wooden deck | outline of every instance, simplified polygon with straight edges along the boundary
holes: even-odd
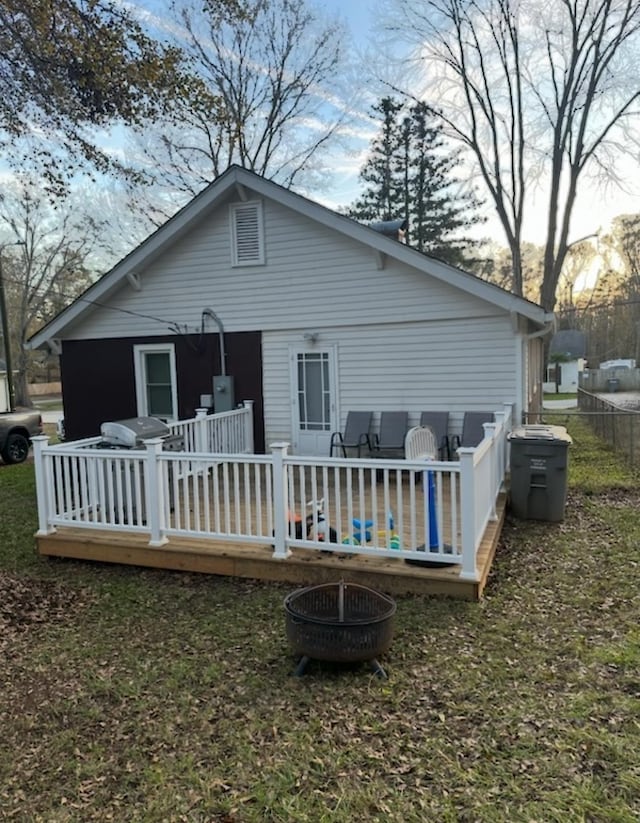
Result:
[[[60,528],[53,534],[36,536],[38,552],[42,555],[210,574],[284,582],[302,586],[336,581],[342,579],[393,594],[409,593],[448,596],[470,600],[479,600],[485,588],[504,521],[506,495],[500,495],[497,502],[497,520],[488,524],[477,557],[478,581],[460,580],[459,566],[419,567],[407,564],[401,559],[360,555],[330,555],[298,548],[285,560],[272,558],[272,547],[226,542],[201,538],[172,538],[162,547],[149,547],[147,536],[124,532],[75,528]]]

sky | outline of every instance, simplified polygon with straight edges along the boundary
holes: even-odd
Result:
[[[342,95],[345,107],[354,115],[349,130],[349,137],[344,146],[334,152],[331,162],[334,172],[330,186],[317,191],[304,191],[307,195],[332,208],[345,207],[357,197],[361,189],[357,175],[365,159],[369,144],[376,131],[376,123],[370,117],[371,106],[381,96],[380,89],[370,86],[347,100],[347,89],[338,90],[337,94]],[[637,159],[628,157],[621,168],[627,191],[610,186],[606,191],[586,184],[582,181],[572,223],[571,240],[581,238],[606,228],[613,217],[619,214],[640,212],[640,188]],[[386,0],[307,0],[321,11],[338,17],[347,27],[350,33],[354,54],[370,62],[376,60],[376,73],[387,73],[388,78],[397,76],[390,63],[385,66],[384,53],[385,45],[380,42],[381,25]],[[539,195],[529,200],[524,230],[525,239],[538,244],[544,242],[546,209],[543,198]],[[505,241],[502,229],[490,206],[486,209],[489,219],[478,231],[504,245]],[[154,10],[166,0],[135,0],[136,6]],[[376,47],[372,47],[372,38],[377,35]]]
[[[377,123],[371,116],[371,106],[382,97],[384,87],[370,83],[356,93],[345,80],[343,88],[330,91],[351,115],[348,139],[333,151],[331,166],[333,173],[328,184],[321,188],[300,192],[333,209],[345,208],[357,198],[362,189],[359,172],[366,158],[370,142],[376,134]],[[353,55],[363,61],[368,68],[375,64],[376,75],[391,79],[397,77],[397,69],[384,56],[386,48],[395,48],[384,41],[381,25],[384,15],[384,7],[393,0],[305,0],[328,15],[338,17],[346,26],[350,35]],[[607,229],[611,219],[619,214],[640,212],[640,188],[639,159],[628,155],[622,167],[622,177],[626,187],[625,191],[611,185],[605,190],[588,185],[582,180],[572,222],[571,241]],[[546,207],[542,197],[532,196],[528,204],[524,235],[526,240],[539,244],[544,243]],[[476,230],[478,235],[491,238],[501,245],[506,245],[503,231],[489,202],[486,209],[489,220]],[[119,0],[126,6],[142,15],[148,13],[161,16],[168,0]],[[371,45],[375,36],[376,46]]]
[[[625,191],[612,185],[605,188],[587,184],[583,178],[572,220],[571,239],[576,240],[606,229],[614,217],[620,214],[640,212],[640,172],[638,159],[630,156],[621,162],[621,176],[624,182]],[[365,50],[370,40],[379,30],[383,4],[380,0],[318,0],[318,7],[341,18],[348,26],[356,48]],[[362,105],[362,137],[355,142],[359,150],[357,154],[343,157],[342,174],[339,180],[330,191],[320,193],[318,199],[326,205],[336,207],[347,204],[357,197],[359,191],[358,172],[367,150],[368,141],[375,133],[375,127],[364,118],[368,110],[368,105]],[[546,235],[546,211],[544,199],[539,192],[529,200],[525,222],[525,240],[542,245]],[[501,245],[505,243],[503,230],[490,208],[488,212],[489,220],[477,231],[496,239]]]

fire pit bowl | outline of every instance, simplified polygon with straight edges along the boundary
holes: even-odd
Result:
[[[300,659],[294,674],[300,676],[309,660],[313,659],[330,662],[369,662],[374,672],[381,677],[387,676],[376,658],[389,649],[393,634],[396,603],[391,598],[364,586],[342,582],[312,586],[294,591],[285,598],[286,626],[287,637],[292,650]]]

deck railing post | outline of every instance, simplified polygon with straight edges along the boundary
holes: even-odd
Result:
[[[467,448],[458,449],[460,468],[461,522],[461,534],[462,564],[460,572],[460,578],[474,581],[478,580],[476,565],[476,536],[475,532],[476,510],[475,479],[474,459],[475,449]]]
[[[162,476],[159,457],[162,452],[163,438],[153,438],[143,441],[146,448],[145,463],[145,498],[147,518],[147,522],[151,533],[149,542],[149,546],[160,546],[169,541],[164,533],[165,514]]]
[[[48,523],[50,518],[49,505],[49,495],[51,484],[48,483],[46,477],[46,467],[43,449],[49,442],[49,437],[46,435],[38,435],[31,438],[33,446],[34,461],[36,485],[36,493],[38,517],[38,535],[44,535],[54,533],[56,529]]]
[[[498,442],[496,442],[496,485],[501,484],[504,476],[505,454],[505,432],[507,425],[507,412],[503,409],[494,413],[495,420],[494,431],[494,436],[498,435]]]
[[[254,401],[252,400],[243,400],[243,406],[247,411],[244,416],[245,434],[245,451],[249,454],[254,454],[254,438],[253,433],[254,429],[253,420],[254,411],[253,413]]]
[[[510,443],[508,436],[514,428],[514,404],[505,402],[503,405],[504,407],[504,420],[505,430],[503,434],[504,442],[504,448],[503,455],[504,459],[503,472],[503,479],[509,471],[510,465]]]
[[[288,452],[289,443],[285,442],[271,443],[273,475],[273,484],[274,550],[273,557],[282,559],[286,559],[291,553],[286,544],[286,540],[288,520],[287,513],[289,508],[288,501],[288,484],[287,471],[284,459]]]
[[[195,447],[197,452],[204,453],[208,452],[207,439],[207,422],[206,418],[208,414],[208,408],[196,408],[195,427],[196,431],[195,436]]]
[[[492,520],[497,520],[498,516],[496,512],[496,502],[498,495],[498,490],[502,481],[502,444],[500,440],[498,429],[501,429],[498,423],[485,423],[485,435],[491,438],[491,447],[489,451],[489,461],[491,476],[491,512],[490,516]]]
[[[513,423],[513,404],[506,401],[503,405],[503,411],[502,409],[503,418],[508,430],[512,429]]]
[[[498,492],[499,480],[501,481],[499,465],[502,461],[501,452],[501,444],[498,439],[497,434],[498,423],[484,423],[485,436],[491,438],[491,445],[489,453],[490,472],[491,508],[490,519],[497,520],[496,501]]]

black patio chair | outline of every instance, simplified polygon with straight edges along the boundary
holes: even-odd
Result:
[[[449,460],[451,456],[451,446],[448,433],[449,415],[449,411],[426,411],[421,413],[420,426],[429,426],[434,432],[438,446],[438,455],[441,460]]]
[[[405,438],[409,428],[408,423],[409,416],[407,411],[390,411],[381,413],[379,433],[372,436],[371,451],[373,457],[387,457],[404,456],[404,446]]]
[[[366,445],[368,453],[371,451],[370,429],[373,416],[373,412],[369,411],[349,411],[347,417],[344,432],[336,432],[332,433],[330,443],[330,456],[334,455],[334,449],[341,449],[343,458],[347,456],[346,448],[356,448],[358,457],[360,457],[362,447]]]
[[[484,423],[494,422],[494,416],[493,412],[464,412],[462,433],[461,436],[454,435],[451,441],[451,449],[455,452],[458,448],[465,447],[475,448],[484,439]]]

